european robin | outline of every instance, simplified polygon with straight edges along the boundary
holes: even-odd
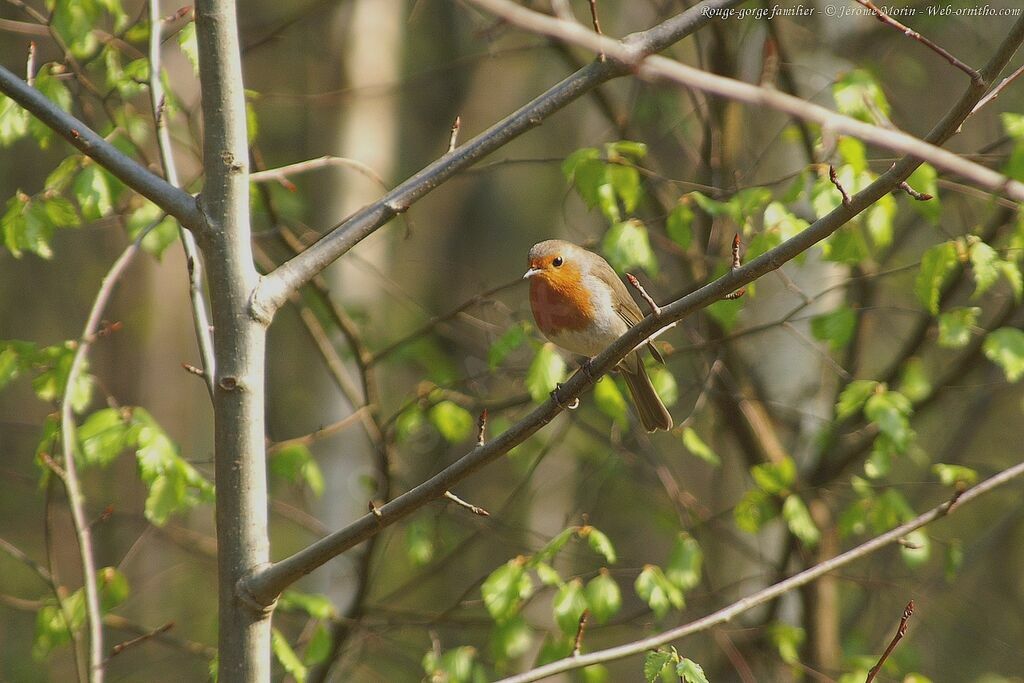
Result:
[[[533,316],[541,332],[556,345],[572,353],[593,358],[644,317],[623,283],[605,259],[572,243],[561,240],[547,240],[536,244],[529,251],[529,269],[523,277],[530,280],[529,297]],[[653,387],[638,351],[634,350],[620,362],[617,368],[624,378],[643,426],[649,432],[672,429],[672,418]],[[660,356],[649,342],[648,346],[656,358]]]

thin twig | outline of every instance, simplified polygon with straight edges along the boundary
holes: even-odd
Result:
[[[732,245],[732,255],[731,270],[735,271],[741,267],[742,263],[740,252],[741,242],[740,234],[736,233]],[[733,300],[741,298],[745,293],[745,288],[741,288],[723,297],[727,300]]]
[[[894,636],[876,664],[870,669],[864,683],[872,683],[881,668],[889,656],[905,635],[907,630],[908,622],[914,611],[915,607],[913,600],[910,600],[904,610],[897,630]]]
[[[933,196],[927,193],[920,192],[914,189],[905,181],[900,183],[899,188],[911,197],[917,201],[928,201],[934,198]]]
[[[26,63],[26,82],[30,87],[34,87],[35,73],[35,65],[37,49],[36,41],[30,41],[28,51]]]
[[[268,457],[273,455],[288,447],[297,445],[308,446],[320,440],[341,432],[356,422],[360,422],[365,418],[365,414],[369,409],[365,405],[360,407],[345,417],[331,424],[321,427],[315,431],[302,436],[277,442],[267,448]]]
[[[452,152],[456,148],[461,125],[461,116],[457,115],[453,123],[451,128],[448,149],[448,153]]]
[[[832,183],[840,193],[842,197],[842,204],[845,206],[849,206],[850,202],[850,196],[838,179],[836,170],[834,166],[830,164],[829,167],[829,178]]]
[[[102,613],[97,586],[97,581],[91,531],[84,510],[85,501],[80,487],[74,455],[75,447],[75,423],[72,405],[74,392],[96,333],[100,326],[104,310],[112,295],[114,287],[139,249],[141,241],[152,226],[140,234],[138,238],[124,250],[104,277],[91,309],[68,372],[61,407],[61,434],[64,474],[62,478],[68,495],[71,513],[79,548],[83,571],[84,588],[90,645],[90,673],[89,678],[92,683],[102,683],[104,661]]]
[[[486,439],[486,431],[488,416],[488,411],[485,407],[481,412],[478,418],[477,431],[477,445],[481,446],[485,445]]]
[[[382,177],[371,167],[364,163],[354,159],[329,155],[325,155],[316,158],[290,164],[281,167],[254,172],[250,174],[250,181],[254,183],[260,183],[272,181],[286,182],[288,176],[295,175],[333,166],[339,166],[353,169],[386,191],[388,187]]]
[[[1009,85],[1016,79],[1024,73],[1024,64],[1004,79],[976,104],[972,111],[973,114],[997,98],[1005,88]]]
[[[476,515],[485,517],[489,517],[490,513],[483,508],[469,503],[455,495],[450,491],[445,491],[444,496],[446,498]]]
[[[175,626],[175,622],[171,621],[161,626],[146,633],[114,645],[111,649],[108,661],[125,650],[131,647],[142,643],[168,631]]]
[[[572,653],[574,657],[578,657],[581,652],[581,647],[587,620],[590,613],[590,609],[584,609],[579,618],[577,630],[575,635]]]
[[[181,187],[173,154],[173,148],[166,113],[166,100],[161,77],[161,51],[162,25],[158,0],[148,0],[150,25],[149,54],[150,69],[149,88],[158,148],[164,177],[176,189]],[[179,237],[186,259],[193,324],[202,363],[202,377],[212,401],[214,390],[215,362],[210,321],[203,292],[203,263],[193,234],[179,223]]]
[[[870,0],[855,0],[861,5],[870,10],[879,21],[896,29],[905,35],[921,43],[947,60],[951,65],[967,74],[975,83],[983,84],[984,80],[980,72],[961,61],[947,51],[919,33],[901,23],[887,14]]]
[[[828,559],[697,620],[652,636],[618,646],[575,657],[568,657],[501,680],[497,683],[529,683],[564,672],[640,654],[666,644],[730,621],[739,615],[813,581],[844,566],[873,553],[915,530],[944,517],[950,512],[952,501],[946,501],[912,520],[832,558]],[[1024,463],[1018,463],[969,489],[960,497],[960,505],[967,503],[1024,474]]]
[[[634,275],[627,273],[626,278],[635,289],[639,292],[641,296],[651,309],[652,314],[656,316],[660,315],[661,310],[652,297],[647,292],[640,282]]]
[[[599,35],[603,35],[600,24],[597,11],[596,0],[589,0],[590,9],[594,31]],[[607,58],[603,50],[599,52],[598,57],[599,61],[605,62]]]

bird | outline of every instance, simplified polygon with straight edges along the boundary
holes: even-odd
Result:
[[[568,241],[553,239],[536,243],[528,252],[529,268],[523,277],[529,281],[529,301],[536,324],[545,337],[559,347],[577,355],[593,358],[643,318],[641,310],[610,264],[599,255]],[[634,350],[621,361],[617,368],[625,380],[641,423],[648,432],[671,429],[673,425],[671,416],[653,387],[638,350]],[[648,341],[648,348],[661,361],[658,351]]]

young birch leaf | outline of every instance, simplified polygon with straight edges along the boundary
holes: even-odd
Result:
[[[760,489],[749,489],[734,508],[734,517],[737,527],[749,533],[757,533],[769,521],[777,516],[779,511],[773,498]]]
[[[908,419],[913,411],[912,405],[908,399],[897,391],[886,391],[874,394],[865,402],[864,414],[867,419],[877,425],[881,433],[891,439],[893,444],[898,451],[903,452],[913,435]]]
[[[842,420],[858,412],[880,384],[876,381],[872,380],[854,380],[847,385],[842,392],[838,400],[836,410],[838,419]]]
[[[684,532],[678,535],[665,567],[665,574],[668,580],[685,593],[698,585],[701,577],[703,557],[702,551],[696,539]]]
[[[526,327],[522,324],[518,324],[511,327],[497,339],[492,343],[488,351],[488,363],[489,369],[493,370],[500,366],[507,356],[522,345],[527,340]]]
[[[314,619],[328,620],[338,618],[338,612],[334,605],[326,595],[320,594],[304,593],[296,590],[288,589],[281,594],[277,605],[277,609],[290,612],[302,612]]]
[[[533,401],[540,402],[546,400],[564,378],[566,373],[566,366],[565,362],[551,343],[545,343],[538,351],[527,372],[526,381],[526,387]]]
[[[72,190],[79,203],[83,216],[88,220],[97,220],[110,212],[113,206],[112,193],[105,173],[95,163],[88,163],[79,173],[74,180]]]
[[[553,602],[553,612],[556,623],[566,635],[573,636],[577,631],[580,617],[587,608],[587,603],[581,579],[576,578],[560,587],[556,593]]]
[[[932,384],[924,368],[924,364],[920,358],[914,357],[909,359],[904,365],[899,384],[900,392],[914,403],[919,402],[928,396],[932,390]]]
[[[658,273],[658,264],[649,240],[647,230],[643,223],[636,219],[632,219],[627,221],[617,222],[608,230],[602,242],[602,251],[609,262],[620,274],[636,267],[642,267],[654,278]]]
[[[806,638],[806,633],[802,628],[781,622],[776,622],[769,627],[769,635],[778,652],[781,659],[787,664],[794,665],[799,662],[799,652]]]
[[[496,622],[504,622],[517,614],[520,606],[533,593],[533,582],[526,570],[522,558],[515,558],[493,571],[481,586],[481,592],[486,610]]]
[[[919,272],[915,282],[915,293],[927,311],[934,315],[938,314],[940,293],[946,281],[958,264],[956,246],[951,242],[945,242],[928,249],[923,255]]]
[[[955,349],[965,347],[970,341],[972,330],[976,327],[978,318],[982,312],[980,307],[962,307],[953,309],[938,315],[938,346]]]
[[[777,463],[765,463],[752,467],[750,471],[753,479],[762,490],[769,494],[778,494],[791,487],[796,480],[796,467],[792,458],[786,457]]]
[[[82,464],[92,466],[107,466],[128,446],[129,427],[119,409],[107,408],[98,411],[89,416],[76,432],[81,448]]]
[[[815,317],[811,319],[811,330],[814,337],[819,340],[827,342],[833,350],[840,350],[848,345],[852,338],[856,327],[856,313],[850,308],[844,306],[834,311]]]
[[[1017,382],[1024,374],[1024,331],[1015,328],[1003,327],[988,334],[983,344],[983,351],[987,358],[998,365],[1003,369],[1008,381]]]
[[[659,649],[648,653],[645,658],[643,666],[643,674],[645,683],[656,683],[661,677],[662,671],[670,665],[678,662],[679,658],[672,652]]]
[[[681,433],[681,436],[684,447],[693,455],[716,467],[720,466],[721,462],[720,458],[699,436],[692,427],[685,427]]]
[[[709,683],[707,678],[701,666],[690,659],[683,657],[676,667],[676,674],[686,683]]]
[[[275,657],[287,673],[291,675],[299,683],[304,683],[308,674],[308,670],[294,651],[284,636],[278,629],[274,628],[272,631],[272,649]]]
[[[625,400],[615,381],[609,377],[604,377],[596,383],[594,390],[594,400],[599,410],[621,425],[628,424],[628,408]]]
[[[638,596],[646,602],[655,614],[658,619],[663,618],[671,608],[682,609],[685,603],[682,591],[667,579],[661,568],[653,565],[645,565],[635,582],[634,587]]]
[[[972,298],[980,297],[999,279],[1001,261],[995,249],[983,242],[978,241],[970,247],[970,260],[976,285]]]
[[[579,532],[581,536],[585,536],[589,546],[593,551],[603,556],[609,564],[614,564],[617,560],[617,556],[613,545],[607,535],[595,528],[587,526],[582,528]]]
[[[692,241],[692,225],[694,218],[694,213],[689,203],[679,203],[672,211],[669,215],[666,221],[666,231],[670,239],[678,245],[683,250],[687,249],[690,245]]]
[[[497,624],[492,631],[490,641],[491,650],[497,660],[504,661],[518,657],[526,653],[533,644],[533,631],[521,616],[517,616],[504,623]]]
[[[800,497],[794,494],[787,496],[783,504],[782,514],[790,530],[805,546],[812,547],[816,546],[820,539],[820,532],[816,526],[806,506]]]
[[[974,469],[959,465],[937,463],[932,466],[932,471],[939,479],[941,483],[945,486],[953,487],[958,486],[970,486],[976,483],[978,478],[978,473]]]
[[[460,443],[470,437],[475,427],[476,421],[469,411],[449,400],[439,402],[430,409],[429,418],[443,438],[450,443]]]
[[[597,623],[604,623],[618,612],[622,603],[621,592],[617,583],[610,575],[607,569],[602,568],[597,576],[586,585],[586,601]]]

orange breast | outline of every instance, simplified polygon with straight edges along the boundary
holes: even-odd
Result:
[[[556,333],[563,330],[581,331],[591,324],[594,312],[590,297],[581,285],[578,272],[569,271],[568,267],[554,275],[546,273],[530,278],[530,302],[535,321],[542,332],[546,334]]]

